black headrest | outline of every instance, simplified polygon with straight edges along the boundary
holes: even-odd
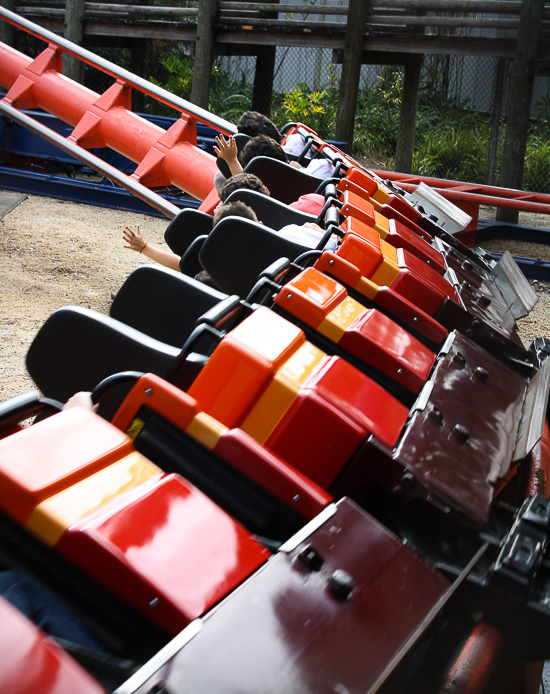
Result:
[[[223,219],[216,225],[202,247],[200,254],[200,263],[222,291],[245,298],[256,282],[261,272],[279,258],[284,257],[293,260],[303,253],[312,249],[288,240],[277,233],[260,224],[241,217],[230,216]]]

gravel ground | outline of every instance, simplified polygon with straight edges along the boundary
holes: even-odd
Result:
[[[34,388],[26,372],[24,362],[27,350],[40,326],[55,309],[68,305],[85,306],[107,314],[113,296],[133,269],[147,260],[136,253],[123,249],[122,234],[125,225],[139,225],[147,240],[164,248],[163,234],[167,223],[165,219],[29,195],[0,219],[0,401]],[[550,334],[550,285],[538,282],[535,286],[540,299],[533,312],[520,323],[520,334],[527,344],[535,337]],[[550,249],[544,246],[521,247],[514,241],[506,244],[514,254],[548,257]],[[522,223],[550,226],[550,219],[522,215]],[[493,241],[485,246],[494,250],[504,250],[501,242]],[[489,216],[494,212],[485,208],[482,215]]]

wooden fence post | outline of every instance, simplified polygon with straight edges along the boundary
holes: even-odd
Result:
[[[66,0],[65,5],[64,37],[70,41],[80,46],[82,45],[83,33],[82,25],[84,9],[84,0]],[[82,83],[84,76],[84,63],[73,57],[65,54],[63,58],[63,74],[73,80]]]
[[[350,151],[352,146],[359,84],[363,45],[363,38],[369,3],[368,0],[349,0],[348,14],[345,39],[339,100],[339,105],[335,133],[335,139],[349,143]]]
[[[519,26],[515,57],[511,77],[504,149],[499,184],[503,187],[521,189],[522,185],[527,138],[534,80],[534,65],[538,52],[544,4],[544,0],[522,0]],[[507,208],[497,208],[496,220],[514,223],[518,222],[518,211]]]
[[[400,111],[396,150],[395,171],[403,173],[411,173],[415,133],[415,129],[422,63],[423,59],[422,55],[411,55],[405,64],[403,90]]]
[[[208,109],[212,66],[214,53],[214,28],[217,9],[217,0],[200,0],[197,19],[197,30],[195,48],[195,57],[193,79],[191,94],[191,101],[201,108]]]

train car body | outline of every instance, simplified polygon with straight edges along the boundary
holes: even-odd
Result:
[[[0,404],[0,574],[37,580],[60,599],[102,646],[92,649],[38,621],[41,630],[2,599],[0,689],[7,692],[229,693],[258,692],[535,692],[542,659],[550,657],[548,447],[549,342],[542,338],[525,347],[515,322],[533,308],[536,296],[508,253],[498,263],[482,250],[465,246],[448,224],[462,214],[433,197],[430,211],[301,124],[288,124],[284,136],[302,138],[301,160],[320,159],[331,164],[332,178],[323,181],[287,165],[260,157],[249,164],[270,189],[271,197],[237,190],[235,196],[251,205],[265,224],[230,217],[201,233],[218,199],[212,184],[216,159],[196,146],[196,112],[185,111],[167,131],[130,113],[130,86],[142,88],[140,80],[107,67],[117,82],[101,96],[61,76],[61,54],[78,48],[18,22],[50,43],[34,61],[0,44],[1,112],[33,128],[20,109],[46,108],[74,128],[68,138],[59,138],[38,125],[36,131],[95,166],[85,150],[106,145],[138,163],[130,181],[109,173],[172,218],[165,238],[183,250],[181,269],[200,266],[218,286],[213,290],[185,274],[151,266],[136,269],[120,289],[108,317],[76,306],[59,309],[41,327],[27,355],[27,368],[42,395],[28,394]],[[278,234],[285,224],[311,221],[311,215],[298,216],[286,203],[314,193],[322,235],[314,247]],[[200,210],[179,210],[145,190],[170,182],[200,200]],[[92,391],[98,412],[79,406],[63,410],[61,403],[78,391]],[[201,113],[228,135],[235,127]],[[33,426],[19,427],[22,420],[37,415]],[[2,9],[1,15],[17,24],[17,16]]]

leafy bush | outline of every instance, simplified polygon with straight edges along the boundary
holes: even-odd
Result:
[[[542,137],[538,134],[534,134],[528,139],[524,164],[523,189],[534,192],[546,193],[550,193],[550,142],[547,136]]]

